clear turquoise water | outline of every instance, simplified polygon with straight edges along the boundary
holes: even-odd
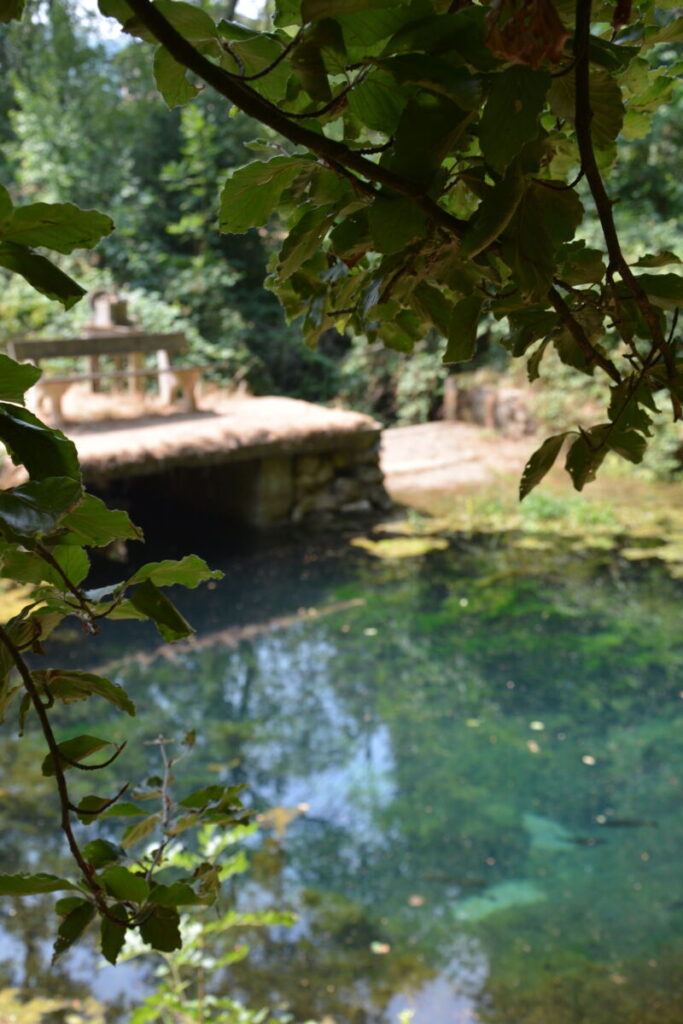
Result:
[[[583,1024],[681,1024],[683,1020],[683,878],[681,874],[683,758],[681,588],[658,563],[629,563],[617,554],[523,551],[509,537],[491,536],[473,542],[452,537],[448,550],[384,563],[342,541],[274,545],[269,551],[225,559],[226,579],[213,590],[179,596],[183,608],[199,629],[199,644],[172,653],[141,625],[110,628],[87,654],[93,666],[120,658],[113,672],[138,701],[139,713],[123,769],[137,779],[153,766],[143,740],[196,727],[199,743],[183,770],[189,784],[210,777],[247,783],[248,800],[257,808],[300,808],[280,836],[267,816],[239,897],[244,905],[290,907],[301,915],[298,926],[250,937],[251,955],[216,983],[252,1006],[286,1006],[295,1018],[380,1024],[412,1006],[416,1024]],[[15,869],[19,849],[45,853],[50,817],[43,786],[29,756],[9,736],[2,749],[6,788],[3,859]],[[41,973],[42,946],[29,949],[37,986],[78,992],[84,961],[66,961],[56,982]],[[20,966],[29,934],[41,934],[36,911],[24,909],[5,922]],[[61,660],[82,665],[83,647],[65,641]],[[119,985],[108,972],[96,986],[111,1002]],[[73,708],[69,727],[98,725]],[[33,793],[34,814],[21,813]]]

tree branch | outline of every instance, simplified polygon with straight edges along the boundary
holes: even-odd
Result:
[[[622,378],[615,364],[592,345],[583,328],[573,315],[570,308],[555,287],[551,287],[549,294],[550,300],[562,322],[586,357],[600,366],[609,377],[617,384],[621,383]]]
[[[591,129],[592,113],[590,95],[590,58],[589,54],[592,0],[576,0],[576,27],[574,44],[576,93],[575,126],[582,168],[589,185],[601,225],[609,257],[608,278],[617,272],[630,292],[649,329],[654,345],[664,360],[669,381],[674,419],[680,419],[683,412],[673,387],[676,374],[675,361],[663,333],[657,313],[637,278],[632,272],[622,252],[613,215],[613,203],[608,195],[595,157]]]
[[[71,803],[62,762],[62,756],[47,713],[27,665],[18,648],[5,628],[0,624],[0,641],[11,656],[38,717],[47,746],[52,758],[61,811],[61,826],[73,857],[80,870],[83,880],[92,894],[95,903],[102,914],[123,924],[110,910],[99,886],[93,878],[91,870],[78,844],[71,825],[70,814]]]
[[[430,218],[460,239],[468,224],[453,216],[425,193],[423,186],[398,175],[338,142],[292,121],[284,111],[261,96],[245,82],[204,57],[169,22],[149,0],[129,0],[129,6],[142,23],[166,49],[176,61],[187,68],[245,113],[271,128],[295,144],[305,147],[324,161],[343,166],[363,178],[413,199]]]

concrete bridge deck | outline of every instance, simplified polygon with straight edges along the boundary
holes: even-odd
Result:
[[[122,420],[67,425],[65,432],[76,443],[85,477],[100,482],[120,478],[161,473],[176,466],[225,464],[281,455],[290,456],[322,452],[339,448],[365,448],[379,440],[381,425],[361,413],[322,407],[307,402],[281,397],[224,399],[216,409],[207,408],[193,413],[173,413]]]

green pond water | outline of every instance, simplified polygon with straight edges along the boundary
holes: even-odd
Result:
[[[138,719],[100,723],[95,709],[70,708],[62,732],[104,729],[130,740],[119,770],[135,780],[156,769],[154,749],[142,741],[198,730],[193,756],[178,771],[180,788],[211,779],[246,783],[247,802],[264,813],[258,838],[249,841],[250,870],[233,888],[238,907],[294,909],[299,923],[228,938],[250,944],[250,955],[209,982],[252,1007],[269,1006],[303,1020],[387,1024],[412,1007],[414,1024],[681,1024],[683,1020],[683,743],[681,586],[657,560],[623,558],[618,546],[604,551],[525,541],[503,532],[477,537],[447,536],[384,560],[342,538],[272,542],[266,550],[214,559],[227,574],[213,589],[178,595],[182,609],[198,628],[199,643],[172,653],[142,624],[115,624],[86,648],[68,633],[52,647],[52,662],[94,668],[105,664],[138,702]],[[94,954],[79,951],[49,971],[46,941],[53,923],[42,902],[4,907],[0,986],[29,977],[28,991],[82,996],[89,988],[124,1021],[126,1000],[139,1000],[154,982],[144,964],[100,971]],[[56,868],[62,855],[48,780],[41,779],[33,735],[18,743],[10,723],[2,743],[2,869]]]

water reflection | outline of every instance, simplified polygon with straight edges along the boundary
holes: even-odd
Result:
[[[294,809],[263,817],[262,842],[252,853],[252,874],[234,890],[238,905],[292,907],[301,917],[295,929],[248,934],[252,955],[219,975],[217,986],[253,1006],[285,1007],[297,1018],[368,1024],[395,1020],[404,1008],[430,1024],[477,1020],[493,1024],[673,1024],[683,1019],[683,887],[680,879],[682,751],[680,588],[657,563],[633,565],[610,553],[544,555],[542,564],[500,537],[467,544],[456,538],[447,549],[382,565],[360,550],[303,553],[310,571],[299,596],[292,588],[292,554],[233,564],[226,583],[185,610],[213,639],[140,657],[129,649],[114,675],[139,701],[138,739],[198,729],[197,755],[187,765],[188,786],[212,776],[223,782],[245,782],[254,807]],[[6,862],[41,849],[50,812],[35,770],[5,754],[5,789],[15,795],[3,808]],[[130,741],[125,772],[139,778],[152,768],[150,747]],[[32,911],[24,909],[7,924],[15,940],[31,945],[26,924]],[[37,816],[27,822],[21,808],[35,786]],[[105,661],[116,654],[107,635],[93,656]],[[331,609],[327,615],[291,614],[299,605]],[[88,731],[99,729],[88,709]],[[59,983],[68,986],[68,961]]]

